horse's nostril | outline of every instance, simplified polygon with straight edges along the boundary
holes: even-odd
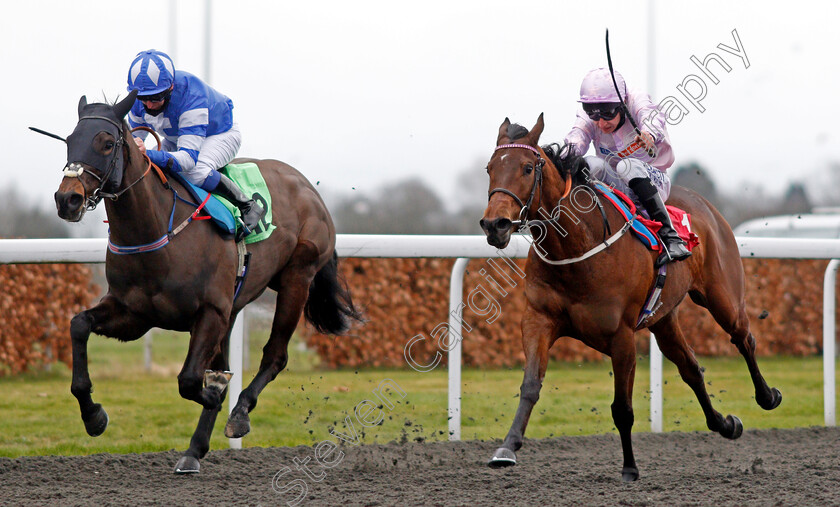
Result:
[[[504,233],[508,231],[512,226],[511,220],[504,218],[498,218],[494,219],[481,219],[480,224],[483,230],[489,233]]]
[[[76,208],[82,205],[83,203],[83,196],[77,193],[74,193],[69,197],[68,201],[68,205],[72,207],[72,208]]]
[[[502,218],[497,220],[496,219],[495,227],[500,231],[504,232],[511,228],[512,226],[512,221],[506,218]]]

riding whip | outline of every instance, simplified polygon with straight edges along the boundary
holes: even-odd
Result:
[[[60,140],[66,143],[66,139],[59,136],[34,127],[29,127],[29,129],[33,131],[47,136],[56,139]]]
[[[630,112],[623,99],[619,90],[614,74],[614,72],[610,54],[609,37],[609,32],[606,28],[606,50],[609,69],[614,86],[620,102],[626,117],[634,128],[637,134],[641,137],[641,131]],[[656,154],[655,147],[652,147],[645,150],[651,158],[655,158]]]

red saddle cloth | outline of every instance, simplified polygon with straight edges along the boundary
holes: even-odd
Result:
[[[688,250],[691,251],[694,247],[700,243],[699,238],[691,229],[691,219],[690,214],[679,208],[669,205],[665,206],[671,218],[671,222],[681,239],[686,242]],[[640,216],[636,219],[644,224],[653,232],[658,235],[658,231],[662,225],[660,222],[646,219]]]
[[[665,206],[671,218],[671,221],[680,238],[685,241],[689,252],[700,243],[699,238],[691,229],[691,217],[689,213],[679,208],[669,205]],[[637,213],[636,206],[630,198],[619,190],[612,188],[611,190],[623,200],[630,208],[632,212],[637,214],[637,220],[650,229],[658,237],[658,232],[662,225],[660,222],[647,219]]]

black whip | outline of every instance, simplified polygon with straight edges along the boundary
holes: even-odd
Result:
[[[606,50],[609,69],[616,92],[626,117],[634,128],[639,136],[641,137],[641,131],[623,100],[616,81],[610,54],[609,37],[609,32],[606,28]],[[645,150],[651,158],[655,158],[656,154],[655,147],[652,147]]]
[[[66,143],[66,139],[59,136],[34,127],[29,127],[29,129],[33,131],[47,136],[56,139],[60,140]]]

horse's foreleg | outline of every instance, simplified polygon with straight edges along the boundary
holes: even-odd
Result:
[[[203,408],[197,426],[191,439],[189,448],[181,457],[175,467],[175,473],[183,474],[190,473],[198,473],[200,469],[200,464],[199,460],[203,458],[209,450],[211,437],[215,422],[226,393],[222,392],[219,406],[212,408]],[[228,370],[228,347],[223,344],[222,351],[213,360],[209,368],[215,371]],[[228,340],[224,340],[226,345]]]
[[[501,447],[495,452],[488,465],[493,468],[516,465],[515,451],[521,448],[523,437],[533,408],[538,400],[548,361],[548,352],[551,345],[557,336],[556,325],[552,319],[535,311],[528,303],[522,322],[523,345],[526,361],[523,381],[521,387],[519,404],[511,427]]]
[[[707,427],[711,430],[719,433],[727,438],[736,439],[742,434],[743,428],[740,419],[733,415],[724,416],[713,408],[711,400],[707,392],[702,371],[691,349],[686,342],[678,322],[676,310],[653,325],[651,331],[655,334],[657,343],[664,356],[676,365],[682,379],[694,392],[706,417]]]
[[[92,402],[92,385],[88,368],[87,345],[91,331],[107,336],[114,336],[124,340],[133,340],[143,335],[150,328],[129,313],[114,297],[106,295],[99,304],[74,316],[71,321],[70,330],[72,349],[72,370],[71,393],[77,398],[87,433],[91,436],[99,436],[105,431],[109,420],[107,414],[100,404]]]
[[[230,332],[229,318],[215,307],[207,306],[201,308],[191,330],[189,349],[182,369],[178,376],[179,393],[183,398],[197,402],[208,410],[218,409],[223,399],[223,390],[216,386],[204,386],[204,378],[205,372],[217,356],[222,355],[222,351],[225,344],[225,338]]]
[[[614,400],[611,406],[613,419],[620,436],[624,458],[622,472],[622,479],[626,482],[638,480],[639,474],[632,447],[631,433],[634,422],[634,414],[632,404],[632,395],[635,377],[636,361],[636,350],[633,329],[627,328],[619,331],[611,342],[610,354],[614,373]]]
[[[756,402],[765,410],[771,410],[777,407],[782,401],[782,393],[776,388],[770,388],[760,372],[755,355],[756,343],[754,338],[750,331],[750,325],[743,300],[736,302],[731,295],[721,287],[713,287],[706,295],[708,309],[717,322],[730,336],[730,340],[737,348],[746,361],[751,378],[754,385]]]
[[[230,438],[240,438],[250,431],[249,413],[256,407],[259,394],[286,366],[288,359],[287,347],[290,339],[301,317],[309,292],[309,286],[314,275],[313,266],[300,266],[293,263],[287,266],[272,286],[278,289],[275,314],[269,339],[263,349],[263,353],[258,372],[252,381],[241,393],[225,427],[225,435]]]

